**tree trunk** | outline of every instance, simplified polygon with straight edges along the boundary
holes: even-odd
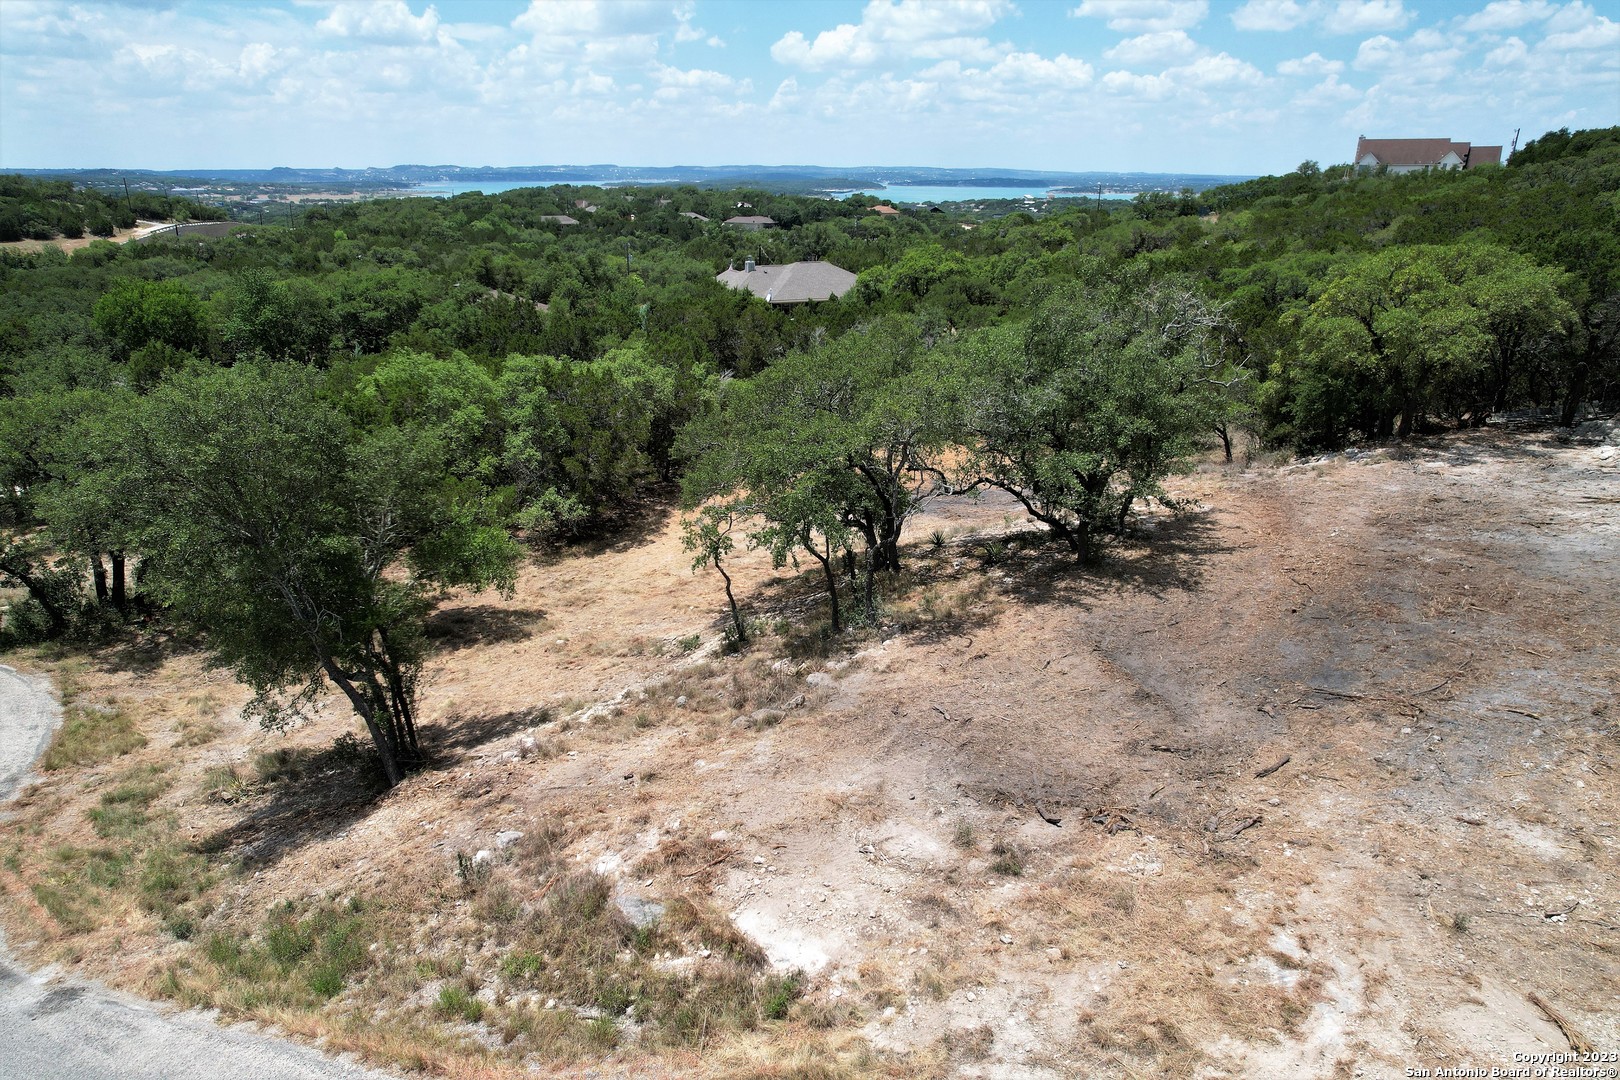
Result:
[[[801,538],[801,544],[822,566],[829,594],[832,632],[836,634],[842,631],[836,576],[832,566],[831,550],[825,555],[810,543],[808,537]]]
[[[1566,385],[1560,415],[1559,425],[1566,428],[1574,426],[1582,400],[1585,397],[1590,367],[1583,359],[1573,366],[1570,378]]]
[[[866,564],[864,578],[864,606],[865,614],[868,624],[875,626],[877,622],[877,616],[874,597],[874,577],[876,565],[877,548],[868,547],[866,555]]]
[[[1218,424],[1215,429],[1222,443],[1225,462],[1229,464],[1233,462],[1233,455],[1232,442],[1229,425],[1223,424]]]
[[[108,577],[106,567],[99,552],[93,552],[90,556],[90,560],[94,584],[95,595],[98,606],[108,604]]]
[[[713,564],[722,577],[724,582],[726,595],[730,609],[736,634],[736,640],[739,645],[746,643],[747,639],[746,631],[733,593],[732,580],[728,573],[722,568],[720,555],[716,554],[713,560]]]
[[[111,600],[115,607],[121,612],[127,613],[128,605],[126,582],[126,565],[125,556],[121,551],[110,552],[110,560],[112,572],[111,591]]]
[[[377,750],[389,787],[397,786],[403,779],[403,774],[389,734],[376,717],[376,707],[341,668],[331,658],[323,658],[322,663],[329,678],[341,689],[365,724]]]

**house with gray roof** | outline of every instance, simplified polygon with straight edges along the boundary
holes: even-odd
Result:
[[[1469,169],[1485,165],[1501,164],[1502,146],[1480,146],[1465,142],[1454,142],[1448,138],[1430,139],[1370,139],[1363,136],[1358,139],[1354,162],[1362,170],[1375,170],[1381,167],[1390,173],[1406,173],[1431,169]]]
[[[762,215],[741,215],[726,219],[723,224],[746,231],[756,231],[776,227],[777,223],[772,218]]]
[[[782,265],[756,265],[754,260],[748,259],[741,270],[729,268],[717,275],[717,280],[731,288],[748,291],[772,304],[787,305],[828,300],[842,295],[856,284],[857,275],[827,262],[798,262]]]

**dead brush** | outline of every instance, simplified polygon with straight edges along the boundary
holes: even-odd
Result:
[[[1188,873],[1169,870],[1146,882],[1120,881],[1113,873],[1092,874],[1061,886],[1041,885],[1028,895],[1030,909],[1066,959],[1085,964],[1106,958],[1125,961],[1105,998],[1094,1003],[1085,1024],[1092,1041],[1128,1065],[1154,1075],[1191,1075],[1203,1058],[1200,1041],[1186,1032],[1221,1031],[1240,1039],[1265,1039],[1267,1031],[1292,1030],[1320,994],[1319,982],[1308,974],[1291,990],[1263,979],[1223,976],[1206,958],[1267,956],[1269,919],[1255,912],[1253,922],[1237,923],[1213,886]],[[1189,911],[1206,911],[1207,918],[1189,918]],[[1308,959],[1299,966],[1314,970]]]

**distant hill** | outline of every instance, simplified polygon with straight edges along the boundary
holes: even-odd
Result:
[[[1201,190],[1251,177],[1204,174],[1125,172],[1056,172],[1012,169],[959,169],[885,166],[829,167],[806,165],[629,166],[594,164],[515,166],[400,165],[384,168],[344,169],[292,168],[152,171],[99,169],[71,170],[15,170],[24,175],[58,177],[97,187],[137,179],[223,183],[340,186],[347,188],[408,187],[419,184],[483,182],[553,184],[693,184],[705,186],[749,186],[786,191],[830,190],[911,184],[941,186],[1029,186],[1090,190],[1101,184],[1114,191]]]

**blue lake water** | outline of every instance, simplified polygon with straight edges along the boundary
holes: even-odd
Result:
[[[862,193],[876,196],[890,202],[906,204],[1032,198],[1040,202],[1048,196],[1048,189],[1044,186],[991,186],[897,185],[884,188],[874,187],[859,189]],[[490,195],[521,188],[550,186],[551,182],[544,180],[510,182],[482,181],[447,181],[419,183],[410,190],[412,195],[445,198],[476,191]],[[567,182],[579,186],[608,186],[624,182],[601,179],[587,179]],[[1135,192],[1104,192],[1103,199],[1134,199]],[[1091,192],[1059,193],[1054,197],[1096,198],[1095,190]],[[843,191],[839,195],[847,195],[853,192]]]
[[[551,186],[557,183],[567,183],[579,186],[603,186],[611,181],[589,179],[573,181],[557,181],[537,180],[510,182],[484,181],[464,182],[431,182],[416,184],[410,191],[410,195],[444,198],[471,192],[481,192],[488,196],[516,189]]]
[[[1021,187],[1003,186],[895,185],[882,188],[872,187],[860,189],[860,193],[871,195],[895,203],[927,203],[1032,198],[1040,202],[1047,197],[1049,189],[1044,186]],[[1054,197],[1096,198],[1094,190],[1090,192],[1057,192]],[[1102,197],[1106,199],[1133,199],[1136,192],[1111,193],[1105,190]]]

